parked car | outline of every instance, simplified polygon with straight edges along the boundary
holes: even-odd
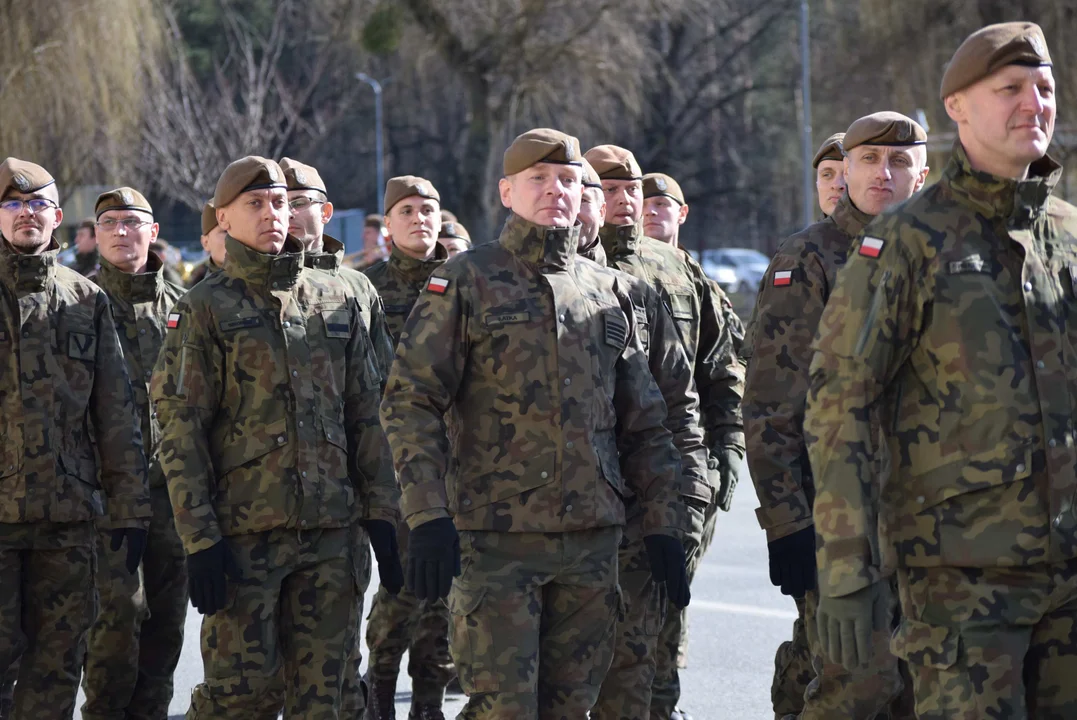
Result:
[[[739,281],[735,267],[729,264],[714,262],[712,257],[713,249],[704,249],[702,260],[697,252],[689,249],[689,254],[698,261],[708,277],[718,283],[727,294],[734,293]]]
[[[706,272],[713,278],[729,293],[753,294],[757,292],[770,261],[766,255],[757,250],[746,248],[711,248],[704,250],[701,264]],[[717,273],[720,267],[724,274],[726,268],[732,269],[734,278],[732,290],[726,288],[725,284],[711,273],[712,266]]]

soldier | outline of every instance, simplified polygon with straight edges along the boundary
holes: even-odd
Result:
[[[819,596],[815,589],[815,529],[810,508],[815,492],[802,426],[808,390],[812,338],[854,240],[874,216],[891,204],[902,202],[920,190],[926,178],[926,133],[915,121],[895,112],[880,112],[860,118],[849,127],[844,139],[847,191],[829,216],[784,240],[767,270],[748,331],[748,369],[744,408],[750,472],[761,506],[756,513],[761,526],[767,532],[771,582],[796,600],[800,620],[804,623],[816,678],[803,698],[802,718],[842,717],[872,718],[889,710],[893,718],[903,714],[903,683],[897,659],[886,650],[889,632],[880,632],[873,640],[881,648],[871,669],[852,674],[838,664],[828,663],[814,631]],[[780,694],[782,684],[798,684],[774,677],[775,713],[794,712],[797,700]],[[779,647],[775,671],[780,671],[791,649]]]
[[[646,236],[675,247],[679,247],[679,230],[686,220],[689,212],[689,208],[679,184],[670,176],[660,173],[650,173],[642,177],[643,217],[643,231]]]
[[[1072,358],[1077,344],[1077,208],[1050,195],[1063,171],[1046,153],[1055,128],[1055,83],[1043,31],[1031,22],[987,26],[965,39],[946,68],[940,94],[958,133],[949,162],[938,184],[872,222],[853,249],[819,325],[805,428],[817,485],[815,502],[820,594],[818,613],[820,641],[830,659],[853,668],[869,660],[873,650],[866,638],[881,625],[888,572],[896,566],[903,618],[890,647],[911,666],[918,718],[1068,718],[1077,716],[1077,688],[1073,681],[1077,611],[1077,521],[1073,501],[1077,480],[1077,453],[1074,448],[1077,387]],[[880,408],[893,465],[888,483],[873,477],[864,451],[873,443],[872,408]]]
[[[387,232],[384,225],[384,217],[379,214],[367,214],[364,219],[363,238],[363,248],[360,252],[361,257],[360,268],[366,268],[384,260],[387,256]]]
[[[377,360],[357,306],[344,283],[328,274],[304,268],[302,243],[286,233],[290,214],[283,171],[274,161],[251,155],[230,164],[218,181],[213,201],[220,226],[228,232],[226,266],[183,296],[168,317],[168,332],[152,379],[152,394],[162,427],[160,456],[172,499],[177,530],[187,553],[192,604],[204,615],[201,644],[206,680],[195,688],[188,717],[274,717],[280,708],[278,685],[282,671],[286,688],[285,717],[336,717],[359,622],[358,603],[370,573],[369,555],[353,552],[371,538],[382,575],[402,572],[392,547],[379,546],[379,538],[393,538],[398,497],[376,413],[381,381]]]
[[[95,231],[95,219],[87,218],[79,223],[76,229],[74,241],[76,252],[71,265],[73,269],[87,278],[97,272],[99,256]]]
[[[136,573],[146,542],[146,525],[151,512],[141,434],[130,383],[106,294],[96,286],[57,262],[58,245],[50,234],[63,218],[54,180],[41,166],[9,157],[0,166],[0,356],[5,364],[0,376],[0,496],[0,668],[7,670],[21,657],[13,699],[12,718],[71,719],[74,710],[85,639],[96,613],[94,523],[108,512],[111,550],[127,546],[123,561],[129,574]]]
[[[201,215],[201,233],[200,242],[203,249],[207,254],[206,259],[195,268],[188,279],[187,288],[192,287],[208,276],[222,270],[226,255],[225,240],[227,233],[217,224],[216,211],[211,200],[204,204]]]
[[[443,221],[438,236],[438,241],[445,249],[450,258],[471,248],[472,245],[469,233],[463,225],[457,221]]]
[[[643,176],[632,152],[611,144],[591,148],[586,156],[600,178],[606,202],[605,222],[599,233],[609,264],[647,283],[657,290],[673,318],[693,373],[708,450],[708,481],[685,488],[686,502],[705,512],[705,522],[685,539],[689,558],[688,572],[691,579],[711,538],[718,507],[728,510],[742,460],[744,439],[740,413],[743,372],[735,353],[731,322],[726,321],[724,295],[715,295],[701,268],[683,252],[642,233],[643,200]],[[675,663],[667,658],[657,694],[652,690],[649,700],[652,717],[670,718],[675,711],[680,692]],[[660,627],[665,627],[669,615],[678,615],[672,628],[665,631],[665,647],[658,650],[674,656],[679,652],[667,650],[670,643],[680,646],[683,620],[679,612],[667,613]]]
[[[610,664],[618,605],[617,553],[625,514],[625,486],[634,493],[643,511],[642,531],[652,573],[678,607],[689,602],[681,533],[686,520],[677,489],[679,462],[663,422],[667,411],[644,359],[632,304],[615,276],[577,257],[578,230],[571,225],[580,206],[581,178],[578,140],[555,130],[537,129],[520,135],[506,151],[499,195],[511,213],[497,241],[474,248],[433,272],[404,329],[381,411],[402,487],[402,512],[411,527],[407,577],[417,597],[432,600],[449,594],[451,651],[469,701],[460,718],[583,718],[595,703],[602,678]],[[447,433],[445,413],[453,412],[452,432]]]
[[[152,517],[140,574],[128,573],[123,555],[110,549],[111,530],[107,522],[99,522],[97,551],[100,612],[89,634],[83,686],[87,699],[81,710],[83,720],[106,720],[117,717],[151,720],[166,717],[173,692],[173,675],[182,649],[188,600],[185,555],[174,525],[171,503],[156,452],[159,427],[149,401],[149,379],[166,331],[167,316],[184,289],[163,279],[161,258],[149,250],[159,231],[150,205],[141,193],[124,186],[98,196],[95,205],[100,263],[96,281],[109,297],[134,396],[149,466],[149,482]]]
[[[409,717],[417,719],[440,718],[445,689],[454,673],[448,646],[449,611],[442,602],[421,602],[409,589],[393,595],[380,587],[373,601],[366,631],[366,640],[370,655],[371,706],[367,716],[371,720],[394,717],[395,688],[401,660],[405,652],[409,653],[408,672],[412,679],[412,704]],[[412,175],[389,179],[385,192],[386,224],[393,242],[389,259],[365,271],[384,301],[394,346],[399,339],[406,320],[433,272],[445,262],[447,251],[437,242],[438,226],[443,227],[439,215],[439,193],[429,181]],[[409,536],[407,524],[402,522],[397,531],[402,554],[407,552]]]
[[[816,171],[816,187],[818,204],[824,216],[830,216],[834,211],[837,204],[846,190],[842,143],[845,133],[838,132],[832,135],[822,144],[813,159],[813,167]]]

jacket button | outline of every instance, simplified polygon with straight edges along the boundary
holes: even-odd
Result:
[[[309,475],[308,474],[306,471],[302,471],[301,474],[302,477],[305,478]]]
[[[471,505],[471,501],[470,498],[466,498],[462,501],[465,506],[469,506]]]
[[[1053,521],[1053,525],[1056,529],[1062,526],[1063,522],[1063,514],[1060,513]]]
[[[146,330],[143,328],[144,329],[139,329],[139,333],[140,335],[144,335],[146,334]]]
[[[548,478],[548,474],[545,470],[540,473],[540,477],[544,479]]]
[[[568,505],[566,505],[565,510],[566,512],[570,512],[573,510],[573,506],[570,504]]]
[[[566,449],[573,449],[574,447],[574,443],[571,441],[570,441],[566,443]]]
[[[1037,368],[1042,369],[1046,368],[1045,367],[1045,363],[1041,360],[1042,361],[1037,361]]]
[[[282,323],[282,327],[286,329],[290,327],[290,323],[289,321],[285,321]]]
[[[304,428],[304,422],[302,421],[298,421],[298,427],[302,428],[303,426]]]
[[[921,495],[916,498],[916,502],[919,504],[924,504],[926,501],[926,497]]]
[[[1024,472],[1026,468],[1024,464],[1022,463],[1023,464],[1019,464],[1015,467],[1016,472],[1020,473]]]
[[[561,314],[559,317],[559,321],[563,323],[566,321],[566,316],[565,314]]]
[[[279,444],[283,444],[286,442],[285,437],[281,436],[277,438],[278,445]]]
[[[1032,290],[1032,286],[1031,282],[1028,282],[1024,283],[1023,288],[1026,292],[1031,292]]]
[[[298,376],[298,372],[295,370],[293,370],[291,374],[292,374],[293,377],[297,377]]]
[[[1048,445],[1052,448],[1056,447],[1057,445],[1057,440],[1053,438],[1051,439],[1050,439]]]
[[[571,378],[566,378],[564,381],[564,385],[567,386],[571,385]]]

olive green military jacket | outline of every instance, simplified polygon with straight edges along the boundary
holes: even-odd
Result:
[[[160,461],[168,483],[177,529],[188,555],[206,549],[228,536],[283,528],[306,529],[341,527],[365,517],[396,521],[398,495],[376,411],[381,383],[377,360],[356,304],[343,283],[325,273],[304,269],[301,245],[290,236],[279,256],[260,253],[229,237],[225,269],[196,286],[177,303],[168,320],[169,330],[152,378],[151,392],[161,424]]]
[[[395,338],[390,337],[382,302],[377,290],[367,277],[360,271],[343,266],[344,248],[343,244],[331,236],[323,235],[323,248],[321,252],[305,251],[304,262],[307,267],[326,272],[344,282],[358,302],[362,318],[374,347],[383,376],[387,377],[393,361]]]
[[[815,513],[820,591],[828,596],[843,596],[878,580],[888,567],[1009,567],[1077,558],[1077,451],[1073,446],[1077,403],[1077,208],[1050,196],[1062,169],[1047,157],[1031,165],[1027,181],[1006,180],[973,170],[959,143],[939,183],[875,219],[854,247],[821,318],[815,344],[805,428],[816,485]],[[880,403],[893,467],[888,483],[878,482],[864,454],[872,439],[870,408]]]
[[[70,268],[85,277],[90,277],[94,275],[99,268],[99,262],[100,258],[99,253],[96,249],[88,253],[76,253]]]
[[[113,527],[142,527],[151,515],[143,443],[129,379],[106,293],[76,272],[57,263],[58,244],[38,255],[20,255],[0,238],[0,438],[0,523],[69,523],[91,521],[109,512]]]
[[[510,215],[497,241],[452,258],[431,276],[404,328],[382,406],[382,418],[392,449],[402,493],[402,512],[411,527],[451,514],[458,529],[512,532],[566,532],[625,524],[625,489],[631,489],[643,508],[642,532],[681,536],[686,511],[677,490],[679,459],[664,423],[667,409],[649,371],[636,330],[634,308],[621,282],[612,274],[576,256],[577,229],[540,227]],[[446,431],[445,414],[452,409],[461,418],[450,438]]]
[[[394,244],[389,258],[368,268],[363,271],[373,284],[382,298],[394,347],[398,341],[411,311],[425,286],[431,274],[447,260],[448,256],[444,247],[439,242],[435,247],[435,255],[428,260],[418,260],[403,253]]]
[[[821,317],[852,243],[872,218],[856,208],[847,193],[839,201],[832,215],[787,238],[779,247],[764,276],[747,331],[744,355],[748,365],[743,405],[749,470],[761,506],[755,511],[761,527],[766,531],[770,542],[810,526],[815,492],[803,431],[804,413],[809,389],[812,342]]]
[[[193,269],[187,281],[187,287],[191,288],[207,277],[220,271],[221,267],[210,257],[206,257],[200,264]]]

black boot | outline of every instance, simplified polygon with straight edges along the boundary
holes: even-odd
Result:
[[[442,710],[440,705],[428,704],[421,704],[413,702],[409,714],[409,720],[445,720]]]
[[[366,713],[366,720],[395,720],[395,703],[396,677],[386,678],[379,678],[370,674],[370,688]]]

